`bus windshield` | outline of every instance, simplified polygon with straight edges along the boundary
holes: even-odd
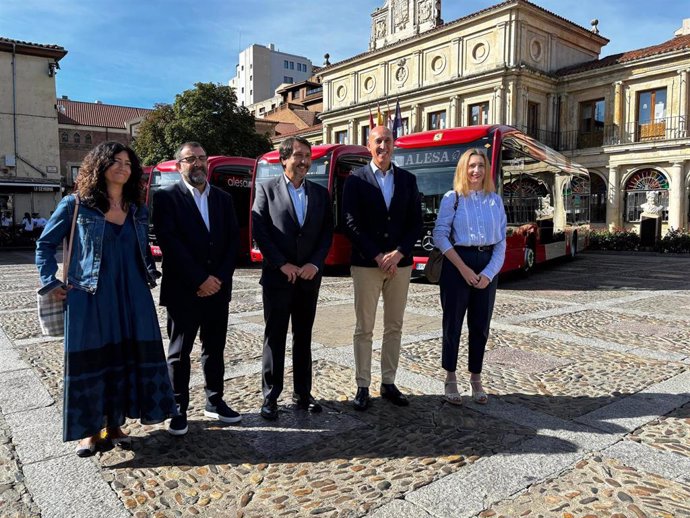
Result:
[[[407,149],[399,148],[395,149],[393,160],[400,167],[409,171],[415,175],[422,200],[422,209],[425,222],[429,223],[435,221],[443,195],[452,189],[456,165],[460,157],[467,149],[475,147],[482,149],[484,145],[483,140],[469,143],[449,146],[418,149]]]
[[[150,185],[155,188],[158,187],[163,187],[177,183],[181,178],[181,174],[177,171],[168,171],[162,172],[157,170],[153,170]]]
[[[313,160],[310,168],[307,174],[307,179],[325,187],[328,188],[329,172],[329,167],[331,158],[330,153],[323,157]],[[257,165],[256,178],[256,182],[260,183],[274,177],[278,176],[284,172],[281,163],[272,163],[262,160]]]

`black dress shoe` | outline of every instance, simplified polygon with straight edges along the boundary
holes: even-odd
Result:
[[[383,398],[391,401],[394,405],[399,406],[409,406],[409,401],[406,396],[401,393],[395,384],[382,384],[380,389],[380,393]]]
[[[308,393],[299,395],[297,394],[293,394],[293,401],[299,409],[306,410],[312,413],[318,413],[322,412],[322,406]]]
[[[260,411],[260,415],[265,419],[272,421],[278,419],[278,410],[277,401],[266,397]]]
[[[353,401],[353,405],[355,409],[361,411],[365,410],[369,407],[370,403],[370,398],[369,391],[368,387],[358,387],[356,395]]]

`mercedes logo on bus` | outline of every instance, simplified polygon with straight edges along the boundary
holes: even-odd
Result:
[[[422,248],[427,251],[429,252],[433,250],[434,246],[433,239],[432,235],[428,234],[423,237],[422,242]]]

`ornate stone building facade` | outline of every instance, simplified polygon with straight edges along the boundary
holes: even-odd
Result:
[[[660,45],[598,59],[608,40],[600,35],[596,21],[587,29],[525,0],[509,0],[445,24],[440,21],[440,2],[433,2],[435,25],[421,26],[419,9],[424,1],[388,1],[372,14],[372,35],[369,51],[321,69],[320,76],[324,89],[323,142],[362,143],[368,131],[370,110],[391,108],[399,100],[406,133],[479,124],[507,124],[520,128],[589,168],[592,178],[592,219],[595,225],[636,228],[647,190],[659,190],[666,225],[676,228],[688,226],[690,172],[687,127],[688,107],[688,73],[690,66],[690,32],[686,26]]]

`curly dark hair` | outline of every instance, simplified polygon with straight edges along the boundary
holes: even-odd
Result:
[[[88,153],[81,164],[76,181],[76,190],[80,197],[83,204],[100,210],[104,213],[108,211],[110,207],[107,191],[105,176],[105,171],[115,163],[115,156],[123,151],[127,152],[131,165],[131,174],[123,189],[123,202],[140,206],[143,201],[143,190],[141,186],[142,169],[139,159],[131,148],[118,142],[110,141],[99,144]]]

